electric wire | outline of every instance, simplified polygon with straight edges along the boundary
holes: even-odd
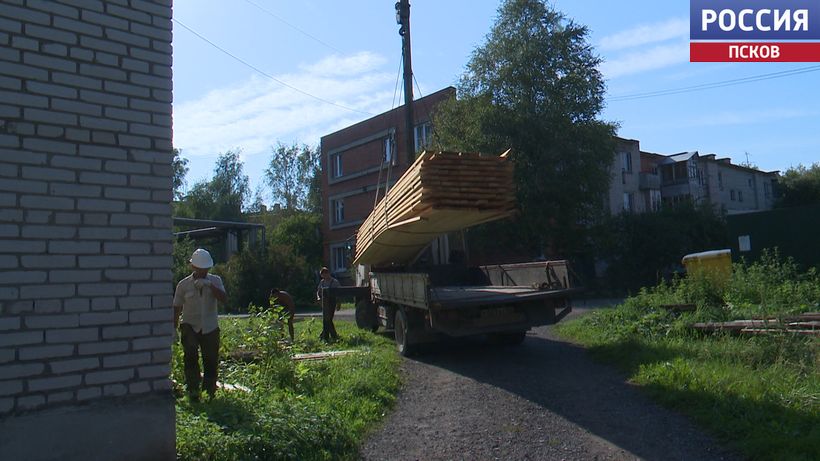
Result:
[[[615,96],[608,98],[608,101],[613,102],[628,101],[670,95],[680,94],[711,89],[720,88],[761,81],[787,77],[791,76],[820,71],[820,65],[802,67],[802,68],[757,75],[721,81],[670,89],[656,91]]]
[[[342,51],[335,47],[316,37],[305,31],[276,14],[262,6],[252,0],[244,0],[248,3],[267,14],[302,34],[323,45],[330,49],[335,51],[339,53],[343,53]]]
[[[321,102],[331,105],[353,112],[370,116],[374,114],[345,106],[312,94],[287,83],[271,75],[225,49],[177,19],[173,17],[173,21],[181,26],[199,38],[225,54],[253,70],[266,77],[285,87]]]

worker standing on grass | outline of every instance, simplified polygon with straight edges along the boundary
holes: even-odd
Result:
[[[192,274],[181,280],[177,286],[173,299],[175,328],[179,328],[184,357],[184,365],[186,385],[191,401],[200,401],[200,382],[204,380],[203,387],[211,399],[215,396],[218,372],[220,333],[218,325],[218,302],[226,303],[227,297],[221,277],[207,273],[214,264],[211,256],[206,249],[196,249],[189,261],[193,270]],[[199,356],[200,349],[205,377],[200,377]]]
[[[269,297],[270,302],[277,304],[285,308],[285,312],[287,316],[288,330],[291,342],[294,342],[294,327],[293,325],[296,307],[291,295],[285,291],[276,288],[272,288]]]
[[[321,279],[317,288],[317,300],[322,307],[323,328],[320,337],[321,340],[328,341],[337,340],[338,336],[333,321],[334,314],[340,307],[336,299],[335,295],[326,295],[322,288],[336,288],[341,286],[337,279],[333,278],[327,267],[322,267],[320,271]]]

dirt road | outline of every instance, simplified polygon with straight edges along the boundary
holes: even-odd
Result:
[[[556,338],[550,326],[531,331],[522,345],[514,347],[493,346],[479,340],[459,341],[434,347],[423,354],[403,361],[404,386],[395,409],[361,447],[362,459],[371,460],[610,460],[635,459],[658,460],[736,460],[740,458],[719,446],[684,417],[655,405],[636,388],[625,381],[626,377],[612,368],[593,362],[582,348]],[[587,309],[576,308],[575,316]]]

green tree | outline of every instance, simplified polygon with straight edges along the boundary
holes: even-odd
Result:
[[[779,180],[779,197],[777,201],[777,206],[782,207],[803,206],[807,205],[820,204],[820,163],[814,163],[808,168],[802,165],[790,168],[783,174]]]
[[[613,154],[615,125],[598,120],[604,101],[604,81],[597,67],[601,62],[587,42],[588,30],[551,8],[545,0],[507,0],[499,7],[497,19],[485,43],[474,51],[458,87],[458,98],[442,104],[434,117],[434,129],[439,142],[447,149],[497,154],[512,147],[518,200],[522,213],[519,222],[528,241],[537,251],[549,245],[553,251],[565,253],[577,249],[585,239],[579,228],[600,213],[600,198],[608,191],[610,166]]]
[[[209,181],[199,181],[193,185],[176,211],[180,216],[204,219],[227,220],[227,221],[242,220],[242,214],[250,197],[250,189],[248,176],[243,173],[244,166],[239,156],[241,151],[237,149],[229,151],[219,156],[215,165],[213,178]]]
[[[289,146],[279,143],[273,149],[269,167],[265,172],[266,181],[270,188],[275,201],[287,209],[292,210],[298,209],[302,210],[316,208],[315,190],[319,176],[319,151],[306,145],[299,145],[295,143]]]
[[[173,149],[174,154],[173,165],[173,192],[175,200],[180,200],[184,197],[183,190],[187,183],[185,177],[189,170],[188,166],[189,160],[181,156],[182,150],[177,148]]]

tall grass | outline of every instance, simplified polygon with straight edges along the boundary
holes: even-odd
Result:
[[[220,381],[250,387],[250,392],[220,390],[214,400],[192,403],[181,391],[177,400],[177,458],[184,460],[251,460],[255,459],[304,460],[357,459],[357,445],[367,428],[382,417],[393,402],[399,385],[397,356],[392,343],[386,338],[363,331],[346,322],[336,322],[342,340],[331,345],[317,341],[321,323],[310,321],[296,323],[296,341],[292,346],[283,342],[286,332],[281,321],[281,311],[276,309],[253,309],[250,319],[221,320],[221,348]],[[328,360],[312,362],[293,362],[290,353],[328,349],[356,349],[358,353]],[[184,381],[181,351],[175,344],[173,377],[181,386]]]
[[[802,312],[820,310],[820,278],[814,270],[801,273],[791,261],[780,260],[775,253],[768,253],[760,263],[735,265],[731,277],[724,280],[702,273],[644,290],[615,309],[599,311],[559,327],[560,333],[587,346],[598,359],[614,363],[629,373],[632,381],[643,386],[661,403],[689,415],[732,447],[752,459],[769,460],[820,460],[820,342],[818,338],[785,333],[748,337],[725,334],[705,335],[688,328],[693,322],[761,317],[783,318]],[[675,313],[662,305],[687,303],[696,305],[696,312]]]

